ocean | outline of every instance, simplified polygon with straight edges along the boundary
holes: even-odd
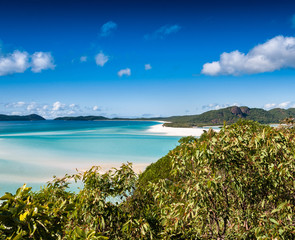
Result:
[[[146,165],[156,161],[160,158],[165,155],[177,145],[180,137],[167,136],[148,132],[148,128],[160,122],[140,121],[60,121],[49,120],[45,121],[22,122],[20,121],[14,122],[0,122],[0,197],[6,192],[15,193],[16,189],[25,183],[36,191],[55,175],[59,177],[76,172],[76,169],[84,170],[96,165],[106,168],[110,166],[119,166],[123,163],[130,162],[134,163],[134,167]]]

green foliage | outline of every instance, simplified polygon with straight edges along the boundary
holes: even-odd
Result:
[[[60,117],[53,119],[56,120],[73,121],[92,121],[105,120],[109,120],[111,119],[101,116],[80,116],[76,117]]]
[[[144,186],[149,182],[156,182],[160,179],[162,179],[169,178],[172,165],[171,164],[170,158],[168,156],[164,156],[155,163],[153,163],[147,167],[144,173],[139,176],[139,180],[140,184]]]
[[[25,185],[14,194],[7,193],[1,198],[0,215],[0,239],[295,239],[295,134],[294,119],[290,119],[279,128],[273,128],[250,121],[240,121],[230,126],[224,126],[219,133],[209,130],[198,139],[191,137],[181,138],[180,145],[158,161],[150,166],[139,177],[133,172],[131,164],[127,164],[118,169],[101,174],[96,166],[85,172],[54,180],[38,192],[32,192]],[[71,193],[66,190],[70,181],[81,181],[83,186],[78,193]]]
[[[170,152],[169,154],[172,165],[171,175],[168,181],[166,177],[156,183],[149,184],[149,191],[154,193],[151,201],[154,209],[157,213],[162,225],[159,237],[166,239],[198,239],[293,239],[295,235],[295,227],[294,208],[295,200],[294,189],[295,165],[294,158],[295,148],[294,129],[288,128],[280,130],[249,121],[240,121],[232,126],[225,126],[219,133],[209,132],[203,135],[200,140],[184,142],[177,152]]]
[[[232,124],[236,122],[240,119],[253,120],[263,124],[279,123],[282,120],[286,118],[295,117],[295,108],[286,109],[288,110],[278,108],[267,111],[263,109],[256,108],[240,107],[232,106],[234,107],[230,107],[206,112],[199,115],[178,116],[170,117],[163,120],[170,122],[164,124],[165,126],[176,127],[183,127],[202,126],[221,125],[225,122],[228,124]]]

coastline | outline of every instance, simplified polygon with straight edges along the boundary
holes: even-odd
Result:
[[[183,137],[190,136],[199,137],[208,129],[198,128],[179,128],[167,127],[163,126],[163,123],[167,123],[164,121],[157,121],[157,122],[161,123],[150,127],[147,131],[148,133],[160,135],[169,136],[176,136]],[[212,129],[215,131],[220,131],[217,129]]]

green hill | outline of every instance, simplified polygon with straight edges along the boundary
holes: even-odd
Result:
[[[8,115],[0,114],[0,121],[36,121],[45,120],[44,118],[36,114],[27,115],[23,116],[15,115]]]
[[[241,119],[253,120],[263,124],[279,123],[283,119],[291,117],[295,117],[295,108],[291,108],[286,110],[278,108],[267,111],[263,109],[257,108],[253,108],[232,106],[224,109],[214,110],[203,113],[199,115],[179,116],[175,116],[164,119],[170,122],[165,124],[165,126],[178,127],[190,127],[194,126],[217,125],[223,125],[225,121],[228,125],[236,122]]]
[[[76,117],[62,117],[56,118],[53,120],[57,120],[74,121],[94,121],[109,120],[111,119],[101,116],[80,116]]]

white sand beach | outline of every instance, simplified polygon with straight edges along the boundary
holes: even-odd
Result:
[[[193,136],[198,137],[202,135],[207,129],[199,128],[179,128],[167,127],[163,126],[163,122],[160,123],[162,124],[158,124],[151,127],[148,130],[149,133],[157,134],[161,135],[172,136]],[[215,129],[214,129],[214,131],[220,131]]]

